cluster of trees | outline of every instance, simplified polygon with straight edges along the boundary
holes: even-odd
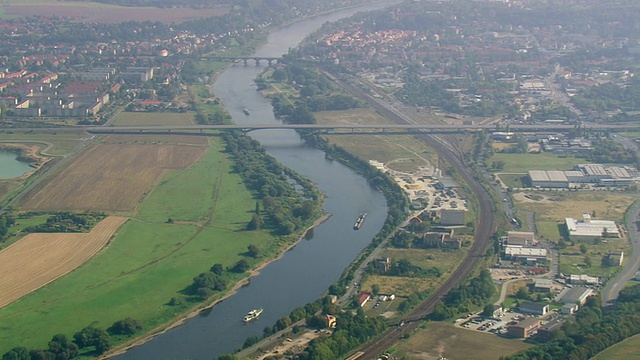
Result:
[[[227,286],[227,281],[224,276],[225,267],[220,263],[216,263],[206,272],[204,272],[193,278],[193,282],[189,289],[189,293],[193,295],[197,295],[200,299],[205,300],[212,296],[214,292],[224,291]],[[241,259],[232,266],[225,269],[230,272],[243,273],[251,269],[252,265],[247,259]],[[259,248],[255,245],[252,244],[247,246],[246,256],[256,258],[259,256],[260,252]],[[176,298],[172,298],[170,302],[171,305],[178,305],[181,301]]]
[[[4,216],[0,216],[0,242],[1,242],[5,240],[9,233],[9,227],[10,227],[15,224],[15,220],[11,216],[7,215],[2,215]]]
[[[416,277],[439,277],[442,275],[442,271],[436,267],[427,268],[423,268],[417,265],[413,264],[407,259],[402,259],[397,262],[395,262],[386,275],[393,276]]]
[[[106,330],[92,326],[88,326],[75,333],[72,340],[63,334],[54,335],[48,343],[48,349],[36,349],[30,350],[24,347],[16,347],[10,350],[2,356],[2,360],[67,360],[77,358],[81,356],[97,356],[104,353],[112,347],[112,340],[111,336],[117,335],[124,336],[129,336],[133,335],[142,329],[140,322],[129,317],[115,322]]]
[[[430,291],[423,291],[421,292],[414,292],[398,305],[398,311],[403,314],[405,314],[418,305],[422,303],[422,302],[428,295]]]
[[[367,269],[369,273],[375,273],[388,276],[409,277],[439,277],[442,275],[442,271],[438,267],[423,268],[417,265],[413,264],[407,259],[401,259],[397,261],[394,261],[388,271],[384,272],[381,271],[372,264],[369,265],[368,269]]]
[[[97,222],[101,220],[105,217],[104,214],[90,213],[80,214],[76,214],[69,212],[58,212],[48,218],[44,224],[29,226],[24,229],[25,232],[43,232],[47,233],[56,232],[83,232],[88,230]]]
[[[371,318],[365,317],[364,312],[359,308],[356,314],[344,313],[337,316],[337,325],[333,334],[329,337],[324,337],[312,340],[304,351],[299,355],[299,359],[303,360],[322,359],[337,359],[346,354],[354,348],[362,344],[385,331],[385,324],[379,317]]]
[[[636,159],[630,152],[626,151],[622,144],[607,138],[601,138],[592,141],[593,149],[589,155],[589,160],[598,163],[634,164]]]
[[[588,359],[610,346],[633,335],[640,333],[640,283],[621,290],[618,299],[618,305],[610,311],[603,312],[600,299],[596,295],[588,298],[585,306],[576,315],[575,321],[569,321],[564,324],[561,329],[554,332],[554,337],[548,342],[511,356],[502,357],[501,360],[548,359]]]
[[[421,241],[420,237],[414,235],[414,234],[404,231],[397,231],[391,239],[391,243],[393,247],[399,248],[403,248],[418,247],[417,244]]]
[[[220,264],[214,264],[209,271],[200,274],[194,278],[190,290],[191,293],[197,295],[202,299],[207,299],[216,291],[222,291],[226,289],[227,283],[223,276],[224,267]]]
[[[262,201],[264,211],[268,215],[266,223],[271,225],[277,234],[288,235],[302,228],[317,214],[319,209],[320,197],[312,182],[278,163],[276,159],[269,155],[258,142],[239,132],[225,132],[223,136],[226,143],[226,149],[234,158],[234,170],[238,172],[249,189],[257,192],[258,196]]]
[[[472,306],[483,306],[491,297],[495,293],[495,288],[489,270],[483,269],[477,277],[471,279],[467,284],[463,284],[450,291],[445,298],[443,302],[438,304],[431,315],[431,319],[440,321],[450,318],[460,313],[467,313]]]
[[[343,110],[360,107],[362,102],[351,96],[343,93],[339,93],[327,78],[321,74],[317,67],[312,67],[297,63],[290,63],[285,66],[279,68],[272,73],[271,79],[280,83],[285,83],[299,90],[299,97],[294,98],[290,98],[282,94],[278,94],[272,98],[272,104],[274,109],[274,113],[277,117],[282,118],[291,123],[315,123],[315,119],[312,112],[331,110]]]
[[[611,111],[619,109],[625,111],[635,111],[640,109],[640,80],[634,78],[625,86],[618,85],[611,82],[586,88],[574,96],[571,100],[577,107],[584,111],[594,110],[597,111]]]
[[[557,119],[566,120],[574,119],[577,116],[569,108],[563,105],[558,104],[554,104],[549,100],[543,102],[542,106],[535,109],[531,114],[531,116],[534,121],[557,120]]]
[[[405,86],[395,93],[400,100],[408,104],[425,107],[437,107],[449,112],[457,114],[477,116],[492,116],[500,113],[504,113],[508,110],[506,106],[507,102],[503,101],[507,96],[507,89],[495,89],[491,94],[484,94],[482,99],[477,99],[463,105],[455,92],[446,91],[452,88],[466,88],[462,93],[471,96],[475,94],[474,86],[469,80],[465,80],[463,84],[457,81],[443,80],[423,80],[414,73],[409,72],[404,76]]]

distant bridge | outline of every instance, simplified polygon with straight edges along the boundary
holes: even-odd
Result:
[[[242,61],[245,66],[248,65],[249,61],[253,61],[257,67],[262,61],[266,61],[268,64],[268,66],[272,66],[275,63],[281,62],[283,58],[277,57],[265,57],[253,56],[243,57],[221,56],[209,56],[205,55],[201,57],[207,59],[216,61],[227,62],[234,62],[234,63]]]
[[[293,129],[296,130],[316,130],[327,134],[344,135],[398,134],[403,133],[430,133],[434,134],[475,132],[484,130],[489,132],[506,131],[506,129],[498,128],[494,125],[427,125],[391,124],[337,124],[331,125],[309,124],[258,124],[246,125],[235,124],[231,125],[180,125],[158,126],[76,126],[41,128],[12,128],[12,131],[49,131],[82,130],[96,134],[107,134],[111,133],[124,134],[154,134],[163,133],[168,134],[172,133],[179,134],[207,134],[207,130],[239,130],[247,132],[254,130]],[[551,124],[527,125],[519,124],[508,126],[508,132],[565,132],[575,129],[575,125]],[[640,123],[631,123],[626,125],[610,125],[596,124],[582,125],[581,130],[612,131],[639,131]]]

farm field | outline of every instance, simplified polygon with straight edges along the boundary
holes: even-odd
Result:
[[[592,360],[606,360],[610,359],[623,360],[635,360],[640,358],[640,335],[635,335],[619,343],[612,346],[593,357]]]
[[[98,144],[83,152],[59,173],[31,192],[27,193],[20,206],[22,210],[50,211],[55,210],[102,211],[122,212],[133,211],[144,195],[166,170],[187,168],[199,158],[205,150],[205,146],[195,146],[168,144],[131,145],[127,144]]]
[[[193,119],[196,113],[190,112],[182,113],[160,112],[120,112],[114,120],[114,125],[119,126],[145,126],[190,125],[194,124]]]
[[[77,21],[108,23],[116,23],[128,21],[158,21],[166,23],[177,23],[189,20],[222,15],[228,12],[229,8],[214,8],[204,9],[178,8],[132,7],[121,6],[90,2],[62,2],[46,0],[29,0],[25,1],[9,0],[3,3],[3,15],[7,17],[38,16],[61,16],[75,19]]]
[[[429,322],[426,329],[419,330],[408,339],[397,344],[393,355],[407,359],[436,359],[440,356],[450,359],[497,359],[501,356],[512,354],[531,346],[518,339],[507,339],[491,334],[468,330],[454,327],[451,323]]]
[[[127,218],[117,217],[108,217],[99,223],[88,233],[32,233],[0,252],[0,271],[3,275],[0,279],[0,308],[68,273],[84,263],[105,246],[117,229],[125,222]]]
[[[243,258],[249,244],[260,247],[261,257],[255,260],[247,259],[254,265],[280,251],[282,241],[275,241],[267,231],[246,231],[246,225],[250,220],[256,202],[238,175],[231,173],[231,162],[222,151],[222,144],[215,141],[197,163],[185,170],[170,172],[159,181],[158,188],[149,192],[138,209],[136,215],[118,230],[118,234],[106,250],[99,253],[81,267],[61,278],[5,307],[0,309],[0,322],[7,331],[0,332],[0,354],[15,346],[25,346],[29,348],[43,348],[55,333],[63,333],[69,336],[90,324],[104,329],[114,322],[129,316],[141,321],[146,332],[166,324],[197,305],[184,295],[194,276],[209,269],[216,262],[228,267]],[[247,275],[225,272],[225,277],[230,284]],[[180,184],[191,185],[198,178],[196,189],[178,194]],[[178,305],[172,306],[167,304],[174,296],[183,300]],[[157,209],[170,202],[176,207]],[[174,223],[166,223],[167,217],[175,219]]]

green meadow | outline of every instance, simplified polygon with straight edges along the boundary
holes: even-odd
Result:
[[[578,159],[572,156],[564,155],[558,155],[545,152],[540,153],[529,153],[525,154],[517,153],[494,153],[486,162],[489,166],[494,162],[504,162],[504,168],[498,172],[505,173],[526,173],[530,170],[571,170],[575,164],[585,162],[585,159]]]
[[[231,163],[215,138],[200,161],[183,171],[168,172],[140,205],[137,215],[120,228],[108,246],[82,266],[63,277],[5,307],[0,309],[0,355],[17,345],[31,349],[45,348],[53,335],[63,333],[70,337],[76,332],[89,325],[106,328],[116,321],[129,316],[141,321],[146,332],[162,326],[200,304],[184,294],[193,278],[216,263],[229,267],[244,257],[248,245],[257,245],[261,251],[261,259],[246,258],[254,265],[277,252],[281,244],[265,231],[245,231],[256,203],[238,175],[231,172]],[[224,273],[230,285],[248,274]],[[167,305],[173,297],[181,299],[178,305]],[[173,223],[167,223],[168,218],[173,218]]]

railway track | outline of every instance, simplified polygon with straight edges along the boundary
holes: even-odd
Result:
[[[493,207],[493,200],[476,178],[476,174],[465,164],[463,153],[451,139],[441,138],[431,135],[418,135],[422,140],[437,151],[441,157],[454,167],[457,172],[475,194],[478,200],[479,212],[473,244],[462,263],[444,283],[441,287],[436,290],[421,304],[395,326],[389,329],[378,338],[358,350],[358,360],[376,359],[396,342],[420,326],[422,321],[432,312],[437,304],[443,300],[447,293],[465,281],[481,260],[491,242],[491,236],[495,230]],[[366,101],[382,115],[398,124],[414,124],[417,120],[410,114],[406,116],[379,100],[367,94],[357,87],[331,76],[331,78],[348,91]]]

